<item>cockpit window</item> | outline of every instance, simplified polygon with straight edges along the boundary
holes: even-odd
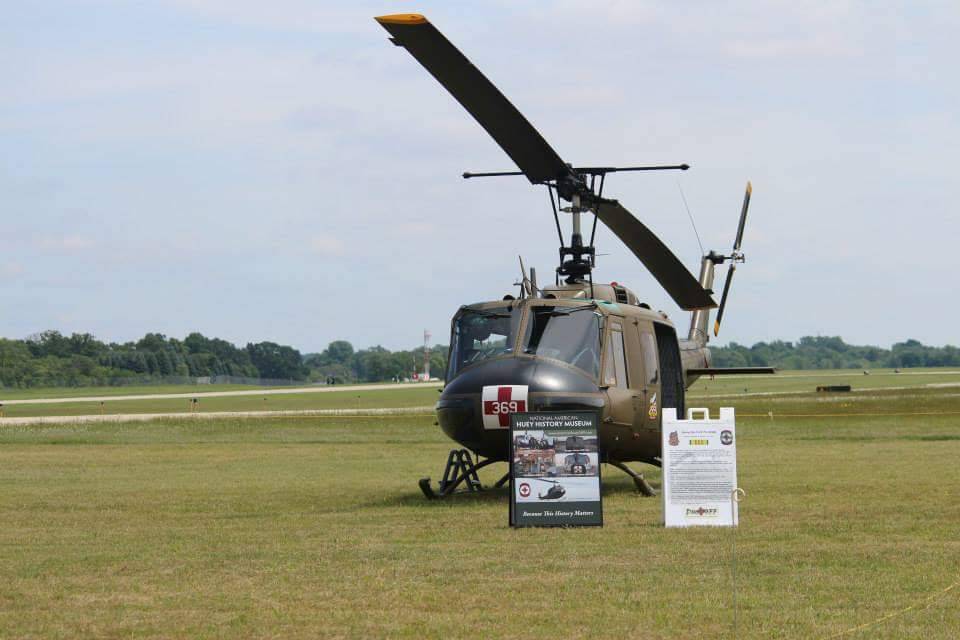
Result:
[[[599,376],[600,356],[600,337],[602,332],[601,315],[595,311],[593,304],[579,307],[547,306],[536,306],[531,308],[522,343],[524,353],[560,360],[581,369],[595,379]]]
[[[451,380],[465,367],[484,360],[506,355],[512,355],[521,314],[519,308],[512,306],[507,306],[481,309],[467,308],[462,309],[454,320],[449,368],[447,380]]]

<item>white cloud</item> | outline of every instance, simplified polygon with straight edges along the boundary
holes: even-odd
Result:
[[[19,263],[8,262],[6,263],[0,264],[0,280],[13,280],[25,273],[25,268]]]
[[[329,235],[312,237],[309,242],[309,247],[311,251],[320,256],[327,257],[336,257],[344,255],[346,251],[345,245],[339,238]]]
[[[45,235],[38,237],[35,241],[35,246],[43,251],[65,253],[82,252],[95,248],[97,244],[93,239],[87,236],[74,234],[66,234],[64,235]]]

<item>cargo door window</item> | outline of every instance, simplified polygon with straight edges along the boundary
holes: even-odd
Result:
[[[640,337],[641,349],[643,358],[647,384],[657,384],[659,381],[659,374],[656,341],[652,333],[641,332]]]
[[[626,389],[629,385],[626,363],[622,330],[619,324],[612,324],[605,355],[604,376],[604,385],[613,386]]]

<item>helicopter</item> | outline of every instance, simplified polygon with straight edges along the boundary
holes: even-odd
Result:
[[[461,174],[464,179],[524,175],[532,185],[546,186],[560,244],[554,284],[538,284],[535,269],[520,264],[519,295],[461,306],[452,319],[447,375],[436,409],[438,424],[446,435],[464,448],[451,450],[438,492],[425,477],[418,484],[427,498],[448,497],[463,482],[470,491],[482,489],[476,471],[488,465],[509,460],[511,413],[588,411],[598,413],[599,460],[627,473],[643,495],[657,495],[641,474],[625,464],[632,461],[660,466],[662,408],[669,407],[684,415],[686,390],[702,375],[774,373],[769,367],[712,368],[708,328],[710,310],[718,307],[712,292],[716,265],[729,264],[713,331],[718,336],[736,266],[746,260],[740,248],[753,186],[748,181],[731,254],[710,252],[702,256],[699,278],[694,277],[668,247],[646,226],[616,200],[603,196],[605,178],[615,172],[689,170],[688,164],[620,167],[568,165],[514,106],[426,17],[418,14],[398,14],[375,17],[395,45],[406,49],[474,118],[515,163],[519,170]],[[687,339],[679,339],[673,322],[619,282],[599,283],[592,278],[597,256],[594,243],[598,221],[603,223],[627,246],[679,306],[692,313]],[[571,214],[569,243],[561,230],[560,213]],[[585,238],[582,216],[593,215],[589,239]],[[494,485],[499,488],[509,480],[509,472]]]
[[[548,483],[552,485],[545,494],[541,493],[538,493],[538,499],[543,500],[557,500],[563,497],[566,493],[566,489],[557,481],[551,480],[537,479],[541,482]]]

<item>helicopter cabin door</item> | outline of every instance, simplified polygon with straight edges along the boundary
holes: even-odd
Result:
[[[653,323],[648,321],[641,321],[636,323],[636,351],[639,357],[635,359],[638,378],[634,398],[634,428],[638,431],[650,430],[657,431],[659,424],[660,408],[662,404],[660,368],[656,334]]]
[[[654,323],[660,368],[661,391],[662,397],[660,407],[676,408],[677,417],[685,416],[685,394],[684,377],[678,343],[675,330],[670,326],[658,323]]]
[[[610,315],[609,329],[607,333],[603,362],[603,378],[602,382],[608,396],[610,409],[608,419],[616,426],[628,429],[632,426],[632,417],[633,409],[632,400],[633,392],[630,388],[630,372],[627,367],[624,330],[622,319]],[[623,435],[626,438],[629,432],[625,431]]]

